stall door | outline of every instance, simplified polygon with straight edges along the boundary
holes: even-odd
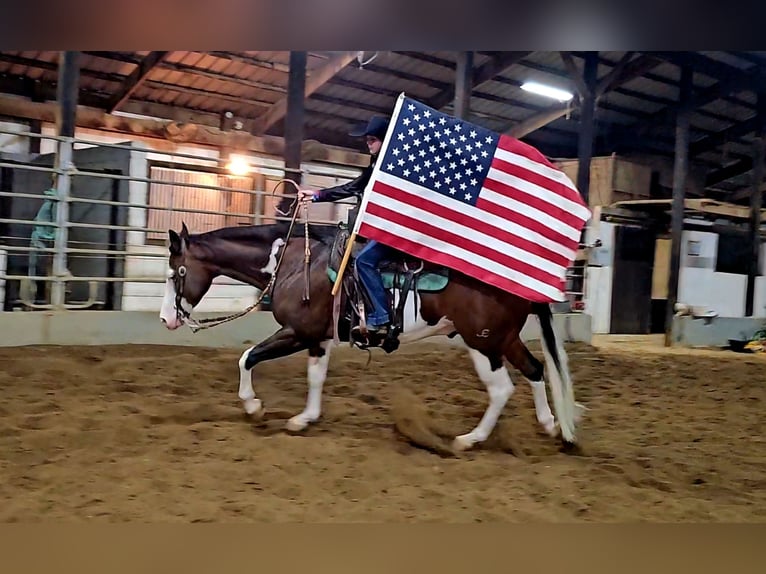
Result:
[[[653,231],[637,227],[627,226],[617,226],[615,230],[615,249],[611,311],[611,333],[626,334],[646,334],[650,333],[652,308],[651,304],[653,267],[655,247],[655,235]]]

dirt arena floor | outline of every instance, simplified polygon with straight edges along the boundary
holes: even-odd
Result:
[[[537,426],[529,385],[512,370],[516,390],[493,437],[479,450],[458,456],[437,453],[450,437],[473,428],[487,401],[466,354],[456,348],[426,343],[387,356],[377,351],[367,367],[368,354],[345,347],[335,350],[326,385],[323,420],[303,435],[293,437],[280,429],[285,420],[302,409],[306,390],[303,355],[256,366],[256,391],[269,411],[261,421],[251,421],[243,414],[237,395],[239,349],[227,350],[150,346],[90,347],[29,347],[0,349],[0,521],[10,521],[430,522],[553,521],[763,522],[766,518],[766,451],[764,447],[765,357],[721,351],[668,351],[627,341],[595,346],[568,345],[578,399],[590,408],[580,430],[581,451],[567,454]]]

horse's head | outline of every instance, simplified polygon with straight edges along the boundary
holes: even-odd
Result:
[[[194,256],[186,225],[182,223],[182,229],[180,234],[171,229],[168,231],[170,240],[169,251],[169,265],[163,301],[160,314],[160,318],[167,328],[173,330],[181,326],[190,316],[193,309],[200,301],[212,284],[214,275],[204,262]]]

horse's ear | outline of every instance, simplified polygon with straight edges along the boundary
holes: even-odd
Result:
[[[182,245],[183,249],[188,249],[190,242],[189,238],[190,234],[186,225],[182,220],[182,227],[181,231],[180,236],[182,240]]]
[[[169,248],[171,253],[175,255],[180,255],[182,250],[182,240],[178,233],[171,229],[169,229],[168,232],[170,243]]]

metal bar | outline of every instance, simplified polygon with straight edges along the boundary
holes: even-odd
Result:
[[[693,81],[693,72],[692,68],[684,67],[681,71],[681,76],[678,112],[676,120],[676,137],[671,218],[671,244],[670,267],[668,279],[668,293],[665,320],[665,339],[664,343],[666,347],[672,346],[672,327],[678,295],[678,282],[680,271],[680,259],[683,228],[685,187],[688,170],[688,161],[690,142],[689,131],[692,108],[691,104]]]

